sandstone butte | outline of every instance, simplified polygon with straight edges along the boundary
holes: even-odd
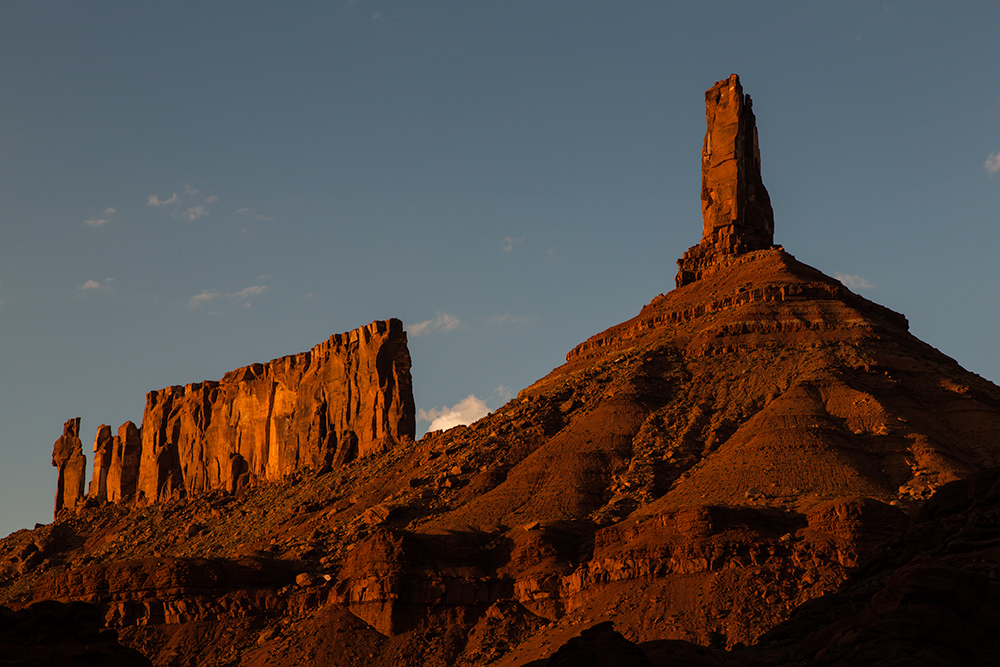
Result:
[[[110,426],[100,425],[94,443],[95,462],[88,497],[99,502],[137,500],[141,502],[163,501],[213,489],[233,491],[239,487],[279,479],[301,469],[326,469],[393,446],[401,439],[415,437],[415,421],[410,372],[410,358],[400,320],[377,321],[348,333],[335,335],[307,352],[247,366],[228,373],[221,379],[148,392],[141,430],[129,421],[120,427],[118,437],[112,437]],[[65,433],[54,445],[53,464],[61,470],[55,510],[75,508],[82,501],[84,460],[78,435],[80,418],[66,423]]]
[[[555,369],[494,413],[471,425],[410,440],[401,424],[388,446],[377,429],[359,431],[403,397],[359,403],[346,426],[328,395],[324,419],[316,418],[317,394],[273,387],[313,365],[283,360],[239,371],[228,382],[151,393],[139,441],[121,460],[141,442],[138,483],[146,498],[102,503],[101,489],[125,499],[132,463],[115,472],[116,441],[101,429],[92,498],[80,499],[78,427],[72,422],[56,448],[64,508],[52,524],[12,534],[0,542],[0,599],[19,628],[33,628],[40,613],[67,618],[83,605],[117,635],[120,665],[139,651],[157,665],[727,665],[1000,665],[1000,389],[909,334],[906,317],[867,300],[773,244],[773,212],[760,175],[759,141],[748,98],[735,74],[706,92],[707,132],[702,157],[702,240],[681,257],[675,289],[656,297],[634,318],[585,340]],[[246,460],[246,474],[226,470],[234,451]]]

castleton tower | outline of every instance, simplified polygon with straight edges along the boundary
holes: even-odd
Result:
[[[729,78],[718,82],[705,93],[707,129],[702,150],[702,192],[703,236],[699,244],[690,248],[678,262],[679,270],[675,284],[680,287],[699,279],[705,270],[725,257],[770,248],[773,243],[774,220],[770,199],[761,177],[757,130],[750,95],[744,95],[738,76],[732,73]]]

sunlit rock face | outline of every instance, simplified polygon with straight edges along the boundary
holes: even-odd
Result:
[[[54,512],[57,516],[62,509],[73,509],[85,499],[86,458],[82,452],[82,443],[79,437],[80,417],[65,421],[63,435],[54,443],[52,455],[52,465],[58,469],[57,491],[55,499]]]
[[[148,501],[169,498],[210,489],[233,489],[245,483],[278,479],[298,469],[338,466],[364,455],[389,449],[401,438],[414,438],[415,416],[406,335],[400,320],[391,319],[333,336],[310,351],[244,367],[228,373],[220,380],[171,387],[148,393],[142,428],[137,492]]]

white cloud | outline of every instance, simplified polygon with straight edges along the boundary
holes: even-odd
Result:
[[[263,285],[254,285],[235,292],[224,293],[214,290],[207,290],[193,296],[188,299],[188,305],[191,310],[196,310],[223,301],[236,305],[240,305],[244,307],[251,307],[250,299],[268,290],[268,287]]]
[[[513,316],[506,312],[505,313],[492,316],[486,322],[487,325],[510,325],[516,327],[520,327],[530,321],[537,319],[533,316]]]
[[[116,209],[111,207],[108,207],[103,213],[103,215],[108,216],[112,215],[116,213]]]
[[[514,246],[521,243],[525,240],[525,237],[518,237],[516,238],[508,236],[502,240],[502,248],[504,252],[511,252],[514,250]]]
[[[187,195],[192,196],[197,196],[199,191],[200,190],[194,189],[190,184],[185,184],[184,189]]]
[[[984,164],[984,168],[988,173],[993,174],[1000,172],[1000,152],[990,154]]]
[[[410,334],[417,336],[426,335],[438,331],[442,331],[446,332],[466,328],[464,324],[456,317],[438,310],[436,318],[432,320],[428,320],[408,326],[407,328]]]
[[[877,286],[861,276],[841,273],[837,272],[834,277],[847,287],[854,290],[862,290],[875,289]]]
[[[214,195],[213,195],[206,197],[205,202],[206,204],[210,204],[218,202],[218,197]]]
[[[106,291],[108,292],[113,291],[113,285],[114,279],[109,277],[102,282],[91,279],[87,281],[78,288],[81,294],[90,290],[102,291]]]
[[[247,207],[246,207],[235,210],[232,214],[233,215],[241,215],[247,213],[251,211],[251,209]]]
[[[208,211],[202,206],[195,206],[188,209],[180,216],[186,218],[190,222],[208,215]]]
[[[419,421],[431,421],[428,430],[432,431],[439,430],[446,430],[455,426],[469,424],[487,415],[489,411],[485,402],[471,394],[451,407],[435,408],[428,410],[419,409],[417,417]]]
[[[147,201],[147,205],[157,207],[161,206],[174,205],[178,204],[180,200],[176,193],[166,200],[160,200],[157,195],[150,195]]]

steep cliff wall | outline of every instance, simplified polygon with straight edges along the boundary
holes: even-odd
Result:
[[[342,465],[357,457],[387,449],[401,438],[415,436],[415,418],[406,335],[399,320],[377,321],[348,333],[335,335],[309,351],[241,368],[226,374],[222,380],[170,387],[149,393],[143,419],[137,493],[151,501],[217,488],[233,489],[242,484],[277,479],[297,469]]]

